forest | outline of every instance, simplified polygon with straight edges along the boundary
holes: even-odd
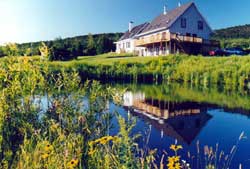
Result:
[[[213,37],[219,39],[233,39],[242,38],[249,39],[250,35],[250,24],[246,24],[246,25],[237,26],[221,29],[215,30],[215,32],[213,36]]]
[[[244,49],[249,49],[250,47],[250,24],[246,24],[246,25],[237,26],[221,29],[215,30],[215,31],[212,37],[213,39],[218,40],[220,41],[221,45],[222,48],[233,47],[240,47]]]
[[[61,39],[63,38],[56,38],[55,40],[47,41],[42,41],[50,49],[51,53],[51,60],[70,60],[75,58],[78,56],[89,56],[101,54],[110,52],[115,50],[115,46],[114,42],[118,40],[122,35],[122,33],[108,33],[104,34],[94,34],[96,35],[89,34],[84,36],[80,36],[69,38]],[[40,49],[42,42],[31,42],[29,43],[17,44],[13,43],[9,43],[4,46],[0,46],[0,56],[36,56],[41,54]]]

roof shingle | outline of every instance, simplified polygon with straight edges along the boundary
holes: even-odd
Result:
[[[166,15],[162,14],[155,18],[141,33],[144,33],[155,30],[155,29],[164,28],[169,28],[184,12],[194,4],[195,3],[191,2],[189,3],[188,3],[179,7],[168,12],[167,13]]]
[[[132,28],[133,29],[129,32],[130,31],[125,32],[123,36],[119,39],[119,41],[122,40],[132,38],[136,35],[141,33],[149,24],[148,22],[141,24]]]

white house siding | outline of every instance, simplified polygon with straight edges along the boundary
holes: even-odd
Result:
[[[204,19],[201,15],[197,10],[197,9],[193,4],[182,16],[178,18],[174,24],[170,27],[170,32],[175,33],[179,33],[183,35],[186,35],[186,33],[197,34],[197,36],[202,38],[205,39],[210,39],[210,34],[211,36],[212,31]],[[181,28],[181,18],[184,18],[182,17],[186,18],[186,28]],[[203,21],[203,30],[199,30],[198,27],[198,21]]]
[[[128,53],[137,53],[141,55],[144,55],[140,53],[144,50],[146,49],[143,47],[135,47],[135,39],[126,39],[121,41],[116,42],[116,53],[125,53],[123,52]],[[130,45],[128,48],[127,43],[130,43]]]
[[[135,47],[134,46],[134,40],[132,39],[124,39],[126,40],[118,41],[116,44],[116,52],[119,53],[125,52],[127,53],[131,53],[133,52]],[[128,43],[131,45],[127,46],[127,44]]]

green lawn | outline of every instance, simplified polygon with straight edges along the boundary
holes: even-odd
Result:
[[[106,54],[94,56],[79,56],[77,60],[69,61],[65,62],[57,61],[53,62],[54,64],[58,64],[58,63],[66,65],[70,64],[75,63],[77,62],[78,64],[80,63],[92,65],[97,65],[101,64],[106,65],[111,65],[115,63],[115,62],[130,63],[147,63],[150,61],[159,59],[161,57],[140,57],[127,54],[117,54],[111,53],[113,54]]]

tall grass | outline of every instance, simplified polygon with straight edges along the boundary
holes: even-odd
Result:
[[[228,90],[232,90],[246,88],[250,86],[250,57],[246,56],[242,57],[237,56],[227,57],[214,57],[216,58],[197,56],[175,55],[160,57],[130,57],[124,56],[124,58],[120,56],[116,57],[108,58],[108,54],[104,56],[96,56],[91,59],[90,57],[78,61],[64,62],[58,62],[50,63],[49,66],[51,72],[56,72],[63,68],[69,71],[74,69],[78,71],[83,78],[91,78],[101,80],[114,80],[140,82],[148,82],[152,83],[159,82],[167,83],[176,82],[187,83],[207,88],[212,85],[223,86]]]

